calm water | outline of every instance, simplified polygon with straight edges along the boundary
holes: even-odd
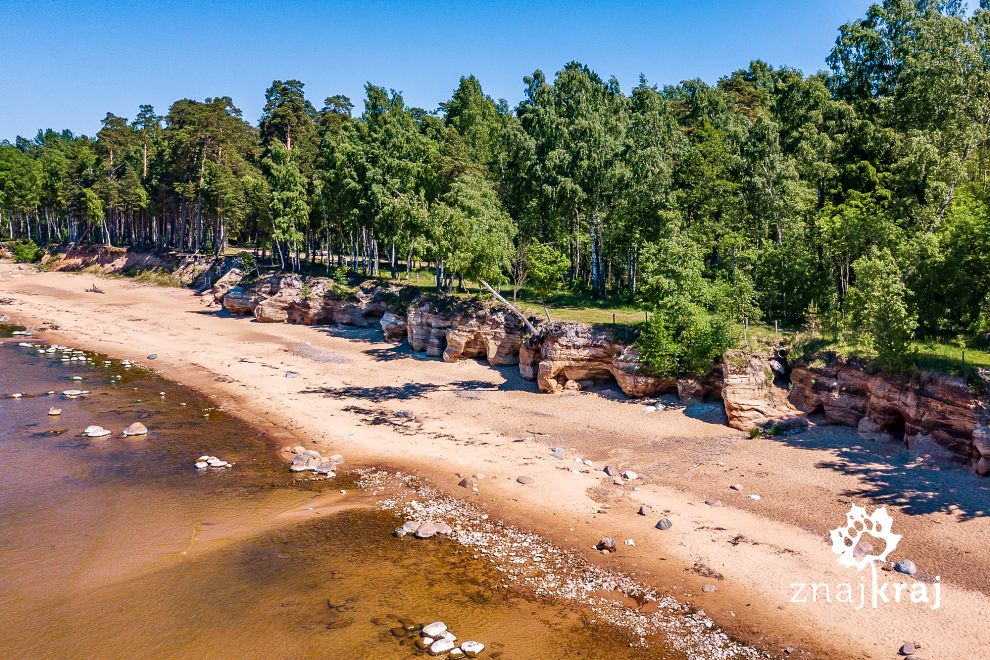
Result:
[[[129,369],[96,355],[93,363],[61,362],[56,354],[41,356],[17,344],[34,338],[0,339],[0,503],[0,656],[6,658],[263,657],[310,658],[407,658],[422,654],[389,632],[402,617],[420,623],[441,619],[463,640],[474,639],[487,644],[486,658],[560,658],[673,657],[666,653],[632,650],[624,633],[610,627],[589,625],[579,609],[556,602],[537,601],[501,587],[499,571],[447,539],[418,542],[390,537],[399,520],[369,506],[371,500],[343,476],[328,482],[298,481],[277,458],[272,444],[194,393],[137,368]],[[232,469],[200,473],[192,464],[203,453],[236,463]],[[120,430],[139,420],[151,430],[147,437],[123,438]],[[79,435],[91,423],[113,430],[112,436],[93,440]],[[69,400],[48,390],[90,389],[90,396]],[[57,418],[46,414],[52,405],[63,410]]]

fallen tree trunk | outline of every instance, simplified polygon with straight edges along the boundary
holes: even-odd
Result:
[[[538,331],[536,329],[528,319],[520,310],[510,303],[491,286],[490,284],[483,280],[479,280],[482,285],[498,300],[505,305],[515,314],[520,318],[530,332],[535,335]]]

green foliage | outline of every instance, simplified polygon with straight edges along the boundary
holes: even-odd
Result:
[[[889,251],[880,250],[857,260],[853,265],[856,281],[850,292],[850,306],[855,327],[859,329],[866,344],[874,349],[881,364],[892,369],[904,369],[910,362],[910,345],[917,323],[916,317],[908,310],[907,299],[910,293],[901,279],[901,272]]]
[[[528,247],[526,253],[526,263],[528,279],[533,290],[544,300],[558,290],[563,283],[563,279],[570,265],[568,258],[551,245],[533,242]]]
[[[669,308],[652,315],[644,327],[637,341],[637,346],[642,360],[651,374],[661,377],[672,378],[707,374],[723,353],[735,343],[735,337],[729,322],[725,317],[710,313],[694,305],[688,305],[678,308]]]
[[[22,263],[33,263],[39,261],[45,252],[32,240],[26,241],[20,241],[9,244],[11,252],[15,261]]]

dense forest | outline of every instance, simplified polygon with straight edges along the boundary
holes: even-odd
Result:
[[[813,75],[756,61],[711,85],[697,79],[660,87],[642,78],[630,91],[574,61],[549,78],[540,70],[524,78],[524,98],[515,108],[487,96],[475,76],[462,77],[450,100],[431,111],[407,106],[397,92],[368,83],[361,110],[345,96],[329,96],[318,110],[297,80],[273,81],[258,126],[249,124],[229,97],[176,101],[163,116],[142,105],[133,121],[108,113],[94,138],[50,130],[0,145],[0,229],[4,238],[45,244],[98,242],[196,252],[223,252],[231,245],[252,247],[285,269],[340,268],[401,278],[410,266],[429,264],[442,291],[483,279],[509,287],[537,283],[579,291],[600,299],[635,302],[648,309],[686,309],[723,317],[854,328],[873,341],[878,354],[897,355],[913,335],[952,337],[990,331],[990,2],[970,12],[955,0],[886,0],[840,29],[825,70]]]

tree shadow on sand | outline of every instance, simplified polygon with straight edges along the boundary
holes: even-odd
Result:
[[[418,383],[408,383],[403,385],[368,387],[355,386],[337,387],[321,387],[303,390],[302,394],[317,394],[333,398],[348,398],[364,400],[379,403],[394,400],[405,400],[423,398],[428,394],[435,392],[448,391],[456,392],[463,391],[499,391],[499,386],[488,381],[472,380],[452,382],[448,384]]]
[[[816,466],[856,477],[861,487],[842,491],[846,497],[867,499],[875,505],[891,505],[911,515],[938,513],[954,516],[961,522],[990,515],[990,481],[967,470],[966,466],[948,459],[924,459],[897,441],[878,441],[863,439],[851,428],[825,425],[792,435],[777,436],[777,440],[798,448],[830,451],[833,459],[818,462]]]

